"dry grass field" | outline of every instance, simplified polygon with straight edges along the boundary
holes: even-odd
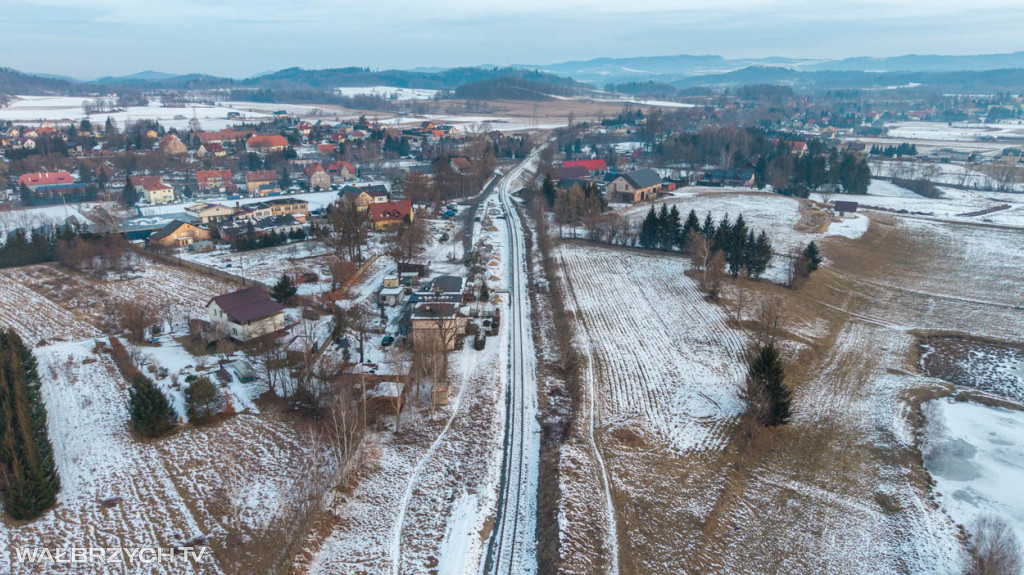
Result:
[[[703,302],[697,292],[678,288],[690,280],[681,273],[687,264],[680,257],[576,244],[561,247],[562,254],[571,254],[563,268],[571,293],[592,285],[598,292],[597,304],[577,305],[578,329],[589,337],[597,373],[597,402],[602,405],[599,437],[611,476],[622,573],[806,573],[950,572],[966,558],[960,531],[934,503],[915,439],[916,407],[921,399],[949,393],[949,384],[920,374],[917,332],[928,329],[1012,340],[1019,331],[1009,318],[1020,314],[1024,293],[1014,262],[1020,262],[1021,232],[1006,229],[874,216],[870,230],[859,239],[829,238],[819,240],[828,263],[800,290],[741,279],[727,286],[723,305],[732,320],[719,322],[736,330],[752,324],[759,301],[777,297],[785,310],[780,341],[795,397],[794,420],[786,427],[759,431],[752,439],[734,433],[716,450],[669,450],[654,427],[638,415],[625,424],[610,418],[620,388],[639,395],[625,402],[641,410],[650,397],[646,378],[602,366],[643,365],[636,360],[612,361],[628,344],[647,353],[655,373],[692,343],[676,336],[677,349],[661,349],[650,343],[651,334],[696,331],[699,322],[675,319],[680,310]],[[654,275],[637,273],[636,263],[658,258],[680,262]],[[737,347],[708,339],[708,355],[735,356]],[[634,323],[647,326],[641,337],[622,337],[622,331]],[[680,388],[671,373],[660,373],[665,385]],[[643,305],[620,305],[635,299],[638,290],[645,292]],[[686,429],[688,418],[673,416],[680,428]],[[588,520],[603,521],[599,506]]]

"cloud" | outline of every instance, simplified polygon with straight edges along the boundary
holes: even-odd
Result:
[[[1017,0],[904,0],[900,1],[776,0],[654,0],[611,1],[567,0],[472,1],[468,0],[294,0],[4,0],[5,41],[0,47],[0,62],[27,70],[91,77],[153,69],[172,72],[204,72],[238,77],[288,66],[317,67],[355,66],[396,67],[542,63],[607,56],[630,56],[693,53],[734,57],[776,55],[806,57],[880,56],[907,53],[982,53],[1019,49],[1019,29],[1024,29],[1024,4]],[[46,39],[38,41],[40,28]]]

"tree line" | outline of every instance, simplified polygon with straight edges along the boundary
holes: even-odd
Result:
[[[674,204],[670,210],[664,202],[658,212],[652,205],[640,227],[639,242],[642,247],[693,254],[698,248],[698,244],[702,239],[708,243],[712,259],[717,252],[721,252],[730,274],[737,278],[742,272],[755,279],[760,278],[772,262],[773,250],[771,241],[764,229],[758,233],[747,225],[741,213],[733,223],[726,212],[716,225],[711,214],[707,213],[702,223],[692,208],[684,222],[681,218],[681,214]]]

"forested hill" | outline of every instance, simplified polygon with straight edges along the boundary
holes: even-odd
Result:
[[[435,72],[399,70],[373,70],[369,68],[345,68],[312,70],[290,68],[242,80],[199,74],[192,74],[175,76],[155,73],[118,77],[106,77],[94,82],[80,82],[34,75],[0,67],[0,92],[11,94],[39,95],[46,94],[82,95],[132,90],[192,90],[207,89],[314,90],[330,90],[338,87],[383,85],[396,87],[444,90],[453,90],[463,85],[496,80],[538,88],[547,93],[590,87],[571,79],[524,68],[477,67],[454,68]]]

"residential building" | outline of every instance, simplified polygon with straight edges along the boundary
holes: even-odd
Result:
[[[175,134],[168,134],[163,137],[159,143],[160,150],[166,155],[170,155],[174,156],[179,155],[184,155],[188,153],[187,147],[185,145]]]
[[[309,202],[305,200],[286,198],[279,198],[242,205],[236,203],[234,210],[234,218],[256,220],[273,217],[286,216],[291,216],[301,223],[307,222],[309,214]]]
[[[285,326],[285,306],[271,299],[262,287],[256,286],[215,297],[208,302],[207,307],[210,323],[231,338],[240,341],[248,341],[265,335],[283,330]]]
[[[336,161],[330,163],[326,168],[329,175],[335,178],[343,181],[353,179],[357,176],[356,170],[350,162],[344,161]]]
[[[305,173],[308,180],[309,188],[314,191],[318,191],[329,190],[331,185],[331,177],[318,162],[306,168]]]
[[[213,236],[212,232],[207,228],[195,225],[191,223],[179,220],[174,220],[158,231],[150,235],[148,239],[149,243],[163,246],[186,247],[196,242],[211,240]]]
[[[226,157],[227,152],[221,143],[212,142],[201,144],[196,153],[196,156],[200,158],[211,157]]]
[[[384,230],[401,224],[406,221],[412,221],[414,218],[411,201],[407,200],[389,202],[373,203],[368,206],[369,218],[372,227],[376,230]]]
[[[198,171],[196,175],[197,181],[198,189],[201,194],[205,193],[212,194],[227,190],[230,187],[235,187],[231,184],[232,176],[231,170],[210,170],[206,171]]]
[[[260,170],[258,171],[246,172],[246,182],[248,193],[253,196],[265,196],[272,193],[279,193],[280,189],[278,185],[278,175],[276,170]]]
[[[32,192],[38,192],[50,187],[68,186],[74,184],[74,179],[68,172],[64,171],[52,172],[26,173],[19,178],[18,183],[19,188],[23,185],[27,186]]]
[[[219,204],[199,202],[185,207],[186,213],[196,218],[203,224],[216,223],[228,221],[232,219],[235,211],[233,208]]]
[[[657,194],[661,189],[662,180],[655,170],[647,169],[643,169],[621,174],[610,181],[605,189],[610,201],[617,202],[635,203],[643,201]]]
[[[607,165],[604,159],[590,159],[588,160],[576,160],[563,162],[562,167],[565,168],[584,168],[590,173],[601,174],[607,171]]]
[[[164,183],[161,176],[134,176],[130,178],[131,183],[142,193],[147,203],[155,205],[160,204],[173,203],[175,196],[173,186]]]
[[[288,145],[287,139],[283,136],[279,135],[256,135],[249,137],[246,141],[246,146],[248,151],[267,153],[283,151]]]

